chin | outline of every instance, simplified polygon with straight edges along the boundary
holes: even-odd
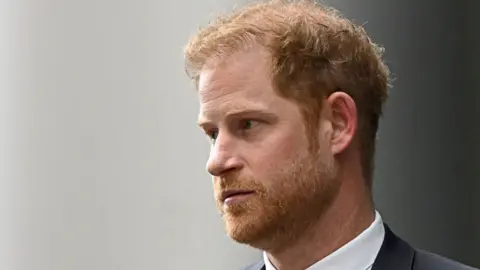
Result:
[[[258,234],[255,229],[257,227],[253,224],[240,224],[236,223],[238,224],[227,224],[226,227],[227,233],[230,238],[236,242],[243,244],[251,245],[258,240]]]
[[[224,216],[225,228],[228,235],[231,239],[238,243],[243,244],[249,245],[254,247],[258,247],[261,242],[268,238],[269,227],[265,220],[252,213],[246,214],[245,215],[231,216],[227,214]]]

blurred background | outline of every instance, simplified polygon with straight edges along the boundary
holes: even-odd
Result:
[[[94,0],[72,1],[48,0],[0,0],[0,270],[70,270],[237,269],[261,257],[259,252],[233,243],[224,233],[223,226],[215,207],[210,179],[205,168],[209,145],[195,124],[198,106],[194,89],[184,73],[182,49],[189,37],[212,16],[241,3],[232,0],[174,1],[148,0]],[[324,0],[367,28],[374,40],[386,47],[386,58],[396,78],[381,126],[375,178],[375,200],[384,218],[397,233],[417,247],[429,250],[480,268],[480,108],[480,30],[480,1],[408,0]]]

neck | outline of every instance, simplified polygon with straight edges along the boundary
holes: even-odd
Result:
[[[268,256],[273,265],[279,270],[287,269],[296,270],[302,270],[307,268],[316,262],[324,258],[356,237],[371,225],[375,217],[374,207],[371,199],[370,192],[363,187],[359,189],[359,185],[362,181],[348,181],[344,181],[338,195],[329,208],[322,217],[312,223],[309,229],[297,234],[295,240],[281,247],[270,250],[266,250]]]

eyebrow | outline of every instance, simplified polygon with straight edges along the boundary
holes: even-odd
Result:
[[[240,110],[228,113],[224,116],[226,119],[237,118],[241,116],[246,117],[251,116],[255,116],[264,117],[270,119],[276,119],[277,117],[274,113],[268,112],[264,110],[254,109],[249,109],[245,110]],[[209,124],[211,122],[208,118],[200,117],[199,118],[197,122],[198,126],[202,127]]]

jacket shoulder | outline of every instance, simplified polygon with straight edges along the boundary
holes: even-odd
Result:
[[[480,270],[452,260],[432,253],[421,250],[416,250],[412,269],[415,270]]]

